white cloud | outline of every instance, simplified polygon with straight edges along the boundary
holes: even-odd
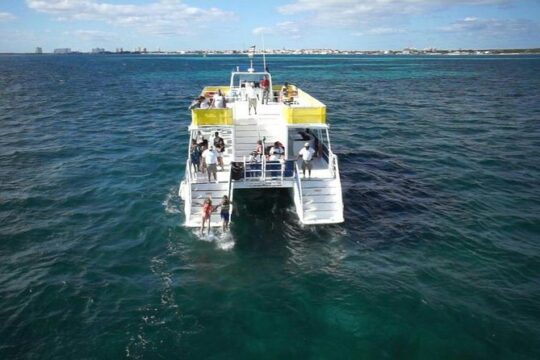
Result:
[[[374,28],[361,32],[357,32],[352,34],[358,36],[365,36],[376,35],[374,36],[383,35],[393,35],[405,33],[407,31],[404,29],[399,28],[383,27],[379,27],[378,28]]]
[[[489,19],[485,19],[473,17],[469,17],[455,22],[439,29],[443,32],[454,33],[461,33],[478,34],[492,36],[513,36],[517,34],[523,34],[534,33],[540,31],[539,25],[528,20],[509,20]]]
[[[72,35],[76,36],[81,39],[87,41],[94,41],[105,42],[109,41],[118,37],[117,35],[109,32],[94,30],[76,30],[76,31],[65,33],[68,35]]]
[[[0,12],[0,21],[8,21],[16,19],[16,18],[13,14],[6,12]]]
[[[301,30],[302,26],[296,22],[290,21],[283,22],[277,23],[271,27],[258,27],[252,30],[253,35],[257,36],[263,34],[267,34],[275,36],[285,36],[291,39],[298,39],[302,37]]]
[[[511,2],[517,0],[295,0],[294,2],[278,7],[278,10],[281,14],[288,15],[300,14],[305,13],[310,15],[312,19],[325,25],[347,25],[359,23],[365,23],[377,18],[386,18],[392,16],[403,16],[413,14],[417,14],[458,5],[499,5]]]
[[[101,2],[97,0],[26,0],[27,6],[32,9],[40,12],[56,16],[57,20],[88,20],[105,22],[109,24],[133,28],[141,32],[153,34],[189,34],[199,28],[203,28],[216,22],[225,21],[234,18],[234,14],[215,7],[204,9],[183,4],[180,0],[161,0],[146,4],[112,4]]]

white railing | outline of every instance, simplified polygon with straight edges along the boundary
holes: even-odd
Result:
[[[333,178],[335,178],[339,177],[339,172],[338,159],[336,155],[332,152],[330,150],[329,155],[329,169],[331,173]]]
[[[297,163],[295,161],[295,182],[297,190],[298,198],[298,200],[296,195],[295,198],[295,202],[298,201],[296,205],[297,210],[300,221],[303,222],[304,211],[303,206],[303,202],[302,185],[300,177],[300,173],[299,168]]]
[[[246,161],[245,155],[243,158],[244,176],[244,180],[248,181],[251,180],[263,180],[263,162],[257,162],[253,161],[253,162]],[[261,166],[258,168],[251,168],[251,165],[257,165],[257,164]]]
[[[262,158],[260,162],[254,161],[246,161],[245,155],[243,158],[244,177],[242,178],[246,181],[259,181],[264,182],[268,180],[279,180],[282,185],[285,178],[294,177],[294,174],[286,176],[287,163],[291,162],[293,160],[281,161],[274,161],[268,162],[266,159]]]
[[[233,206],[233,196],[234,192],[232,188],[232,165],[231,167],[229,177],[228,197],[229,199],[229,227],[232,218]]]
[[[262,165],[264,170],[263,173],[263,179],[261,180],[265,181],[268,177],[270,179],[274,179],[279,178],[280,182],[283,183],[285,170],[285,161],[274,161],[269,163],[265,160]],[[278,174],[276,177],[276,173]]]
[[[186,218],[186,223],[190,221],[189,220],[191,216],[192,196],[191,189],[191,158],[189,157],[186,163],[186,171],[187,173],[185,185],[183,190],[185,191],[184,196],[184,210]]]

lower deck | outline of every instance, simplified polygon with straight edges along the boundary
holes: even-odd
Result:
[[[218,205],[225,194],[234,202],[234,189],[291,188],[300,221],[305,224],[317,224],[338,223],[343,221],[343,209],[337,157],[331,152],[326,125],[316,124],[298,126],[285,123],[282,117],[283,104],[272,101],[268,104],[257,103],[256,109],[248,109],[248,102],[242,99],[226,104],[233,112],[233,125],[202,126],[191,129],[191,139],[201,135],[209,141],[216,131],[224,141],[226,150],[222,153],[223,167],[218,166],[217,179],[212,174],[210,178],[201,159],[198,172],[188,159],[186,177],[181,195],[185,202],[186,226],[201,226],[201,205],[205,198],[211,197],[213,205]],[[298,158],[298,153],[307,143],[317,151],[311,162],[312,170],[303,175],[302,167],[303,161]],[[284,145],[285,155],[278,161],[272,161],[268,153],[271,146],[278,142]],[[263,153],[256,162],[250,155],[257,147],[258,140],[262,143]],[[218,213],[211,216],[211,226],[220,226],[221,220]]]

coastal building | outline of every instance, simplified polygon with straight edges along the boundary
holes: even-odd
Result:
[[[42,54],[43,52],[41,47],[36,47],[35,52],[35,54]]]
[[[91,54],[101,54],[105,53],[105,49],[103,48],[93,48],[91,52],[93,53]]]
[[[58,49],[54,49],[54,54],[67,54],[71,53],[71,49],[69,48],[56,48]]]

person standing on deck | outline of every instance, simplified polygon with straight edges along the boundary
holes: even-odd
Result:
[[[257,100],[258,100],[255,88],[254,83],[250,82],[247,86],[248,107],[248,111],[249,115],[251,115],[251,111],[252,107],[254,109],[254,113],[257,114]]]
[[[226,106],[226,102],[224,97],[220,89],[218,89],[217,93],[214,94],[212,101],[211,107],[214,108],[225,108]]]
[[[306,169],[308,170],[309,178],[311,178],[312,162],[313,156],[315,152],[310,146],[310,145],[307,141],[304,146],[300,151],[298,156],[297,159],[302,158],[302,164],[303,176],[305,180],[305,173]]]
[[[217,160],[218,156],[216,151],[214,150],[214,146],[209,144],[209,148],[205,150],[202,154],[202,156],[207,167],[208,181],[209,182],[211,182],[211,174],[213,174],[214,179],[217,184]]]
[[[193,139],[192,142],[190,150],[190,154],[191,164],[192,164],[194,173],[199,172],[200,170],[200,161],[201,153],[200,148],[197,144],[195,139]]]
[[[200,231],[201,235],[203,235],[206,221],[208,221],[208,230],[207,234],[211,233],[210,232],[211,222],[211,216],[212,212],[218,207],[214,208],[212,205],[212,201],[210,196],[208,196],[208,197],[204,202],[202,207],[201,220],[201,227]]]
[[[222,171],[224,170],[223,155],[223,154],[225,150],[225,143],[223,139],[219,136],[219,132],[216,131],[214,135],[210,138],[210,144],[213,144],[218,156],[218,164],[221,168],[221,172]]]
[[[216,208],[221,207],[221,209],[220,214],[222,222],[222,230],[225,231],[227,230],[229,225],[230,211],[230,206],[231,204],[229,199],[227,195],[224,195],[220,205],[216,206]]]
[[[262,104],[265,104],[265,100],[266,100],[266,104],[268,104],[269,98],[269,89],[270,83],[268,79],[268,76],[265,75],[263,79],[261,80],[259,84],[261,89],[262,89]]]

